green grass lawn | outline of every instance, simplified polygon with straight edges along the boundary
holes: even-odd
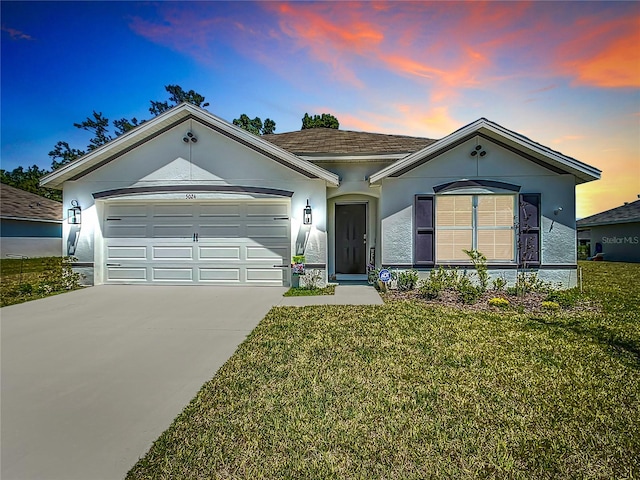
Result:
[[[380,306],[275,307],[214,377],[201,391],[128,474],[128,479],[211,478],[376,478],[399,479],[450,478],[637,478],[640,474],[640,339],[640,264],[583,263],[586,295],[601,302],[600,311],[537,313],[473,313],[426,305],[416,301],[396,301]]]
[[[335,295],[335,285],[327,285],[326,287],[320,288],[293,287],[292,287],[282,295],[286,297],[301,296],[312,296]]]
[[[79,275],[72,273],[70,265],[61,257],[39,257],[41,258],[13,259],[0,259],[0,306],[6,306],[45,297],[78,288]]]

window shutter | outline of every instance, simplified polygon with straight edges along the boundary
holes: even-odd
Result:
[[[540,266],[540,206],[541,196],[538,192],[528,194],[520,194],[519,199],[519,221],[518,246],[519,264],[522,266]]]
[[[421,266],[434,266],[434,240],[435,236],[434,229],[434,210],[435,204],[434,199],[434,195],[416,195],[415,199],[414,214],[414,264]]]

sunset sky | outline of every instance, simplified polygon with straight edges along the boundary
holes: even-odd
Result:
[[[1,2],[1,159],[4,170],[33,164],[50,168],[48,153],[59,139],[85,149],[88,135],[72,127],[96,110],[113,120],[123,117],[149,118],[149,100],[167,100],[164,85],[173,84],[202,93],[210,104],[207,110],[229,121],[243,113],[277,121],[276,133],[300,129],[303,113],[333,113],[343,129],[440,138],[482,116],[603,171],[602,180],[577,187],[579,218],[635,200],[640,191],[640,2],[499,2],[477,3],[431,2],[235,2]]]

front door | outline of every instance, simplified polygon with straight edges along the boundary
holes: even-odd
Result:
[[[336,274],[366,274],[366,204],[362,204],[352,204],[336,205],[335,209],[336,227],[335,231],[336,239]]]

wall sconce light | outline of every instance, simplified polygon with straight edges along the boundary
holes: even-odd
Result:
[[[556,208],[553,213],[557,216],[559,213],[563,211],[563,208],[560,206]]]
[[[72,200],[71,203],[72,208],[68,208],[68,224],[81,224],[81,208],[79,205],[77,200]]]
[[[477,145],[474,150],[470,152],[470,155],[473,156],[479,155],[479,156],[483,157],[487,154],[486,150],[483,150],[481,145]]]
[[[191,131],[188,131],[186,134],[182,139],[184,143],[189,143],[190,141],[194,143],[195,143],[198,141],[197,139]]]
[[[309,200],[307,198],[307,204],[305,208],[304,206],[303,213],[303,224],[306,225],[311,225],[312,223],[312,209],[309,204]]]

